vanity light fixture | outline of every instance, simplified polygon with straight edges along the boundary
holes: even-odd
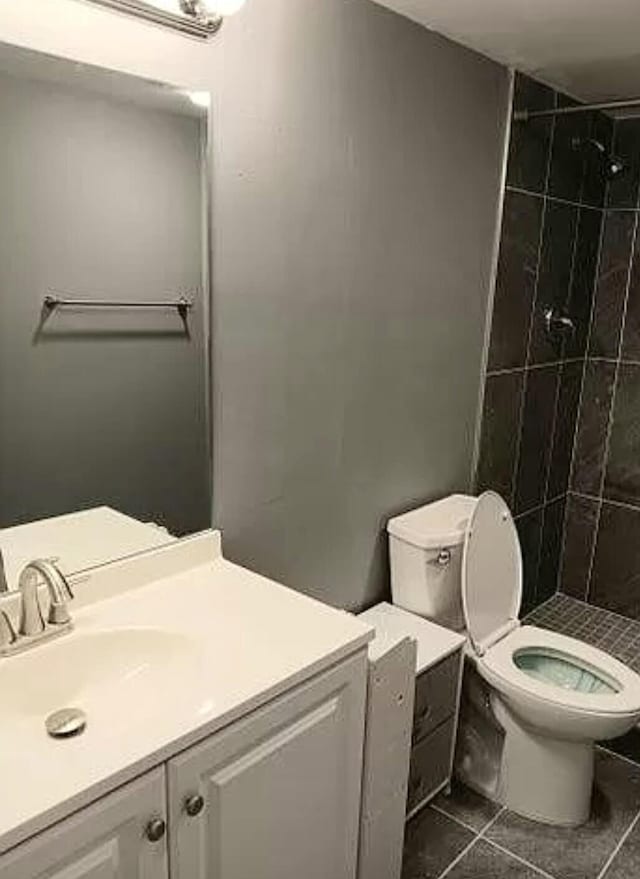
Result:
[[[90,0],[99,5],[135,15],[146,20],[167,26],[187,34],[205,39],[217,33],[223,22],[224,17],[237,11],[244,4],[245,0],[176,0]]]

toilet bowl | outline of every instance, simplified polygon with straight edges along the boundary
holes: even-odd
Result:
[[[511,513],[501,496],[488,491],[477,499],[455,496],[389,522],[392,539],[392,589],[395,604],[410,595],[411,610],[434,608],[433,594],[426,596],[422,606],[418,598],[420,586],[428,591],[433,585],[430,566],[438,564],[438,606],[449,608],[449,624],[455,600],[442,601],[445,590],[458,590],[460,613],[457,622],[466,629],[469,674],[465,674],[464,696],[457,760],[459,774],[470,785],[518,814],[553,825],[576,826],[587,820],[590,811],[595,741],[620,737],[640,721],[640,677],[613,657],[580,641],[518,622],[522,593],[522,562],[518,537]],[[410,536],[415,553],[418,521],[423,526],[424,579],[408,581],[406,560],[402,562],[402,544]],[[459,552],[449,582],[443,575],[445,552],[450,561]],[[459,523],[459,542],[451,529],[454,519]],[[438,533],[446,536],[446,543],[436,548]]]

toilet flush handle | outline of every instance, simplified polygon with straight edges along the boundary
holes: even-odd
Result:
[[[446,548],[439,550],[437,554],[430,560],[430,563],[439,567],[445,567],[450,564],[452,555],[450,550]]]

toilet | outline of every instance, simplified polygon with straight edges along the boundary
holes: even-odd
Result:
[[[578,640],[519,622],[522,594],[522,559],[516,527],[508,506],[497,493],[487,491],[478,498],[456,494],[388,521],[393,602],[404,609],[467,634],[467,656],[455,771],[467,785],[522,816],[552,825],[577,826],[588,820],[592,792],[595,742],[623,735],[640,721],[640,677],[613,657]]]

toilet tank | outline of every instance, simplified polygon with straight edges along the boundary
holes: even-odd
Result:
[[[467,521],[476,503],[476,498],[468,495],[456,494],[390,519],[387,526],[389,537],[392,600],[395,605],[450,628],[462,630],[464,626],[461,597],[461,563]]]

